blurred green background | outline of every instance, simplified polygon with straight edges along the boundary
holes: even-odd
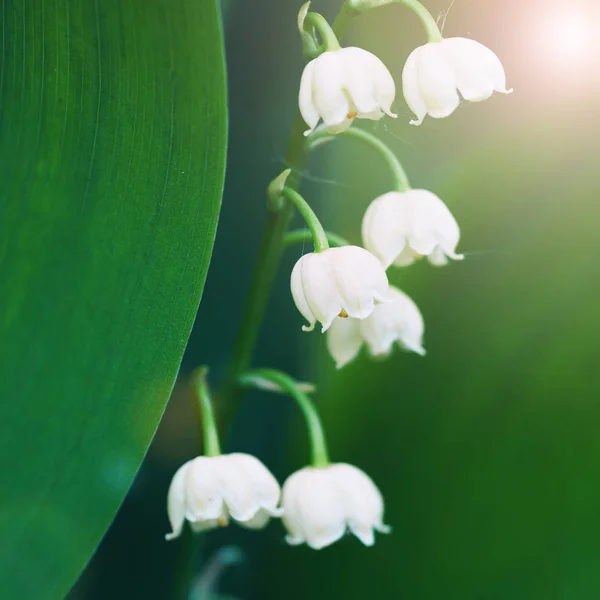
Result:
[[[415,187],[429,188],[447,202],[461,226],[465,261],[438,270],[424,263],[390,273],[391,280],[417,301],[425,318],[427,358],[396,352],[387,362],[373,361],[366,355],[337,373],[318,333],[304,334],[288,288],[289,271],[302,249],[288,250],[271,302],[254,365],[280,368],[318,384],[317,401],[327,428],[332,458],[357,464],[373,477],[386,497],[386,520],[395,529],[369,550],[350,537],[321,552],[284,546],[282,527],[277,522],[258,535],[232,527],[203,537],[191,564],[187,557],[191,537],[167,545],[166,491],[175,468],[200,450],[194,410],[184,382],[196,364],[209,363],[215,382],[224,371],[237,330],[264,219],[264,186],[280,171],[303,63],[295,23],[299,3],[279,0],[228,1],[226,21],[230,108],[230,144],[226,192],[209,279],[175,393],[142,469],[110,531],[69,599],[177,598],[177,582],[191,572],[202,574],[211,556],[226,543],[242,548],[244,562],[228,569],[220,591],[247,600],[326,598],[589,600],[600,598],[600,397],[599,340],[600,176],[600,45],[596,31],[600,13],[597,1],[485,0],[427,1],[427,7],[445,22],[444,35],[472,37],[492,48],[503,61],[514,95],[462,106],[450,118],[413,128],[400,92],[395,105],[400,118],[367,125],[397,151]],[[390,177],[378,158],[352,141],[341,140],[315,152],[302,190],[329,228],[359,243],[360,219],[370,200],[389,189]],[[227,438],[227,449],[256,453],[281,480],[309,460],[304,424],[294,406],[282,397],[250,394]],[[393,5],[356,19],[345,41],[365,47],[383,59],[399,84],[403,64],[411,50],[425,41],[421,26],[408,9]],[[312,8],[332,18],[341,2],[320,0]]]

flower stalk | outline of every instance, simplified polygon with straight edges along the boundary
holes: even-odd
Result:
[[[407,174],[401,164],[394,152],[380,139],[376,136],[362,129],[354,128],[350,128],[334,136],[326,131],[319,131],[308,136],[306,143],[306,151],[310,152],[327,141],[331,141],[337,137],[343,136],[356,139],[364,143],[373,149],[387,164],[392,174],[394,190],[400,192],[404,192],[411,189]]]
[[[440,42],[443,38],[435,20],[431,14],[423,4],[417,0],[347,0],[348,9],[359,13],[372,9],[381,7],[390,4],[402,4],[414,12],[421,21],[425,29],[429,42]]]
[[[286,248],[297,244],[304,243],[313,239],[311,231],[306,229],[300,229],[287,232],[284,238],[284,243]],[[332,232],[326,231],[325,234],[331,247],[341,247],[350,245],[350,242],[338,234]]]
[[[272,369],[260,369],[244,373],[239,379],[240,383],[245,386],[255,387],[255,380],[268,380],[283,390],[297,402],[304,415],[309,432],[312,455],[312,466],[318,468],[327,467],[330,463],[323,426],[317,410],[308,395],[299,388],[297,382],[285,373]]]
[[[315,252],[321,252],[329,248],[328,237],[323,227],[315,213],[303,197],[295,189],[283,186],[282,195],[293,203],[305,221],[311,233]]]
[[[208,457],[212,457],[221,455],[221,451],[217,427],[210,393],[206,379],[208,368],[203,366],[196,369],[192,375],[191,381],[195,388],[200,410],[203,433],[204,455]]]

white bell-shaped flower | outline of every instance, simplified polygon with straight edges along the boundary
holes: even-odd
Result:
[[[487,100],[495,91],[507,94],[513,91],[506,89],[506,77],[504,69],[498,57],[487,47],[476,41],[464,38],[450,38],[435,42],[431,42],[415,49],[408,58],[403,71],[403,91],[406,102],[418,118],[410,123],[419,126],[427,114],[434,118],[443,118],[448,116],[458,107],[460,100],[459,93],[465,100],[473,102]]]
[[[306,136],[315,129],[321,119],[330,133],[337,133],[347,129],[355,118],[378,120],[385,114],[395,118],[395,114],[390,111],[395,97],[395,86],[393,78],[386,67],[376,56],[363,49],[354,46],[325,52],[307,64],[302,75],[299,94],[299,107],[303,118],[309,127]]]
[[[389,286],[386,274],[379,260],[365,249],[355,246],[346,246],[337,248],[330,248],[321,252],[303,255],[294,266],[291,276],[291,289],[295,304],[300,312],[310,324],[302,327],[304,331],[312,331],[317,320],[322,323],[322,332],[326,331],[337,316],[364,319],[371,314],[376,302],[385,302]]]
[[[421,256],[427,256],[431,263],[437,266],[447,264],[447,257],[460,261],[464,256],[455,252],[460,236],[460,231],[455,219],[445,204],[434,194],[426,190],[412,189],[405,192],[389,192],[375,199],[368,208],[363,218],[362,227],[363,242],[366,248],[381,260],[386,269],[392,264],[405,267]]]
[[[227,525],[230,516],[242,526],[252,529],[259,529],[265,526],[271,516],[280,517],[283,510],[277,506],[280,498],[280,487],[273,475],[258,459],[242,452],[211,457],[201,456],[187,462],[176,471],[168,493],[168,514],[173,532],[166,535],[167,541],[180,536],[185,520],[188,520],[193,530],[197,532]]]
[[[373,482],[363,471],[349,464],[339,463],[323,467],[307,467],[292,474],[283,485],[282,502],[284,511],[283,522],[288,531],[286,541],[291,545],[307,544],[314,549],[320,549],[337,541],[348,530],[367,546],[374,545],[374,530],[384,533],[390,533],[390,528],[383,524],[384,505],[381,493]]]
[[[376,306],[370,316],[363,320],[336,318],[327,332],[327,347],[338,368],[342,367],[355,358],[363,344],[366,344],[372,356],[386,356],[390,353],[395,342],[401,347],[424,356],[426,352],[422,345],[424,326],[423,318],[416,304],[405,294],[397,288],[390,286],[388,294],[391,301]]]

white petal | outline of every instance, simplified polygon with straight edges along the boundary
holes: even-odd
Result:
[[[460,231],[457,223],[447,206],[434,194],[427,190],[412,190],[404,195],[404,201],[410,208],[411,221],[409,242],[411,247],[422,255],[430,255],[439,244],[446,254],[453,258],[462,256],[454,254],[460,238]]]
[[[219,473],[220,467],[219,456],[215,457],[200,456],[189,462],[186,485],[186,518],[190,521],[212,520],[221,518],[223,512],[222,480]]]
[[[360,48],[350,47],[343,49],[344,67],[344,86],[359,117],[377,120],[383,116],[382,110],[390,114],[390,108],[395,96],[395,86],[392,76],[381,60],[374,55]]]
[[[188,468],[191,460],[180,467],[175,474],[169,488],[167,501],[168,509],[168,515],[172,530],[172,533],[166,534],[166,540],[170,540],[178,537],[181,533],[185,519],[186,510],[185,507],[185,495],[187,475]]]
[[[394,299],[388,303],[377,305],[371,316],[360,323],[361,334],[368,346],[371,353],[375,356],[383,356],[389,353],[394,342],[398,342],[403,347],[424,356],[425,351],[422,345],[422,341],[424,330],[424,324],[422,316],[416,304],[405,294],[396,288],[390,286],[389,296]]]
[[[384,269],[378,259],[365,249],[355,246],[346,246],[338,248],[329,249],[332,273],[342,301],[342,307],[349,317],[360,319],[366,318],[372,311],[376,301],[381,302],[385,301],[389,285]]]
[[[460,100],[456,88],[453,70],[444,52],[440,42],[432,42],[415,49],[407,61],[406,72],[406,81],[403,73],[403,85],[405,98],[408,105],[418,117],[417,121],[411,124],[420,124],[423,119],[423,107],[430,116],[437,118],[443,118],[448,116],[458,107]]]
[[[392,264],[396,258],[402,253],[406,245],[406,239],[408,231],[408,221],[401,215],[402,205],[399,201],[400,193],[396,192],[390,192],[379,197],[370,204],[363,218],[362,225],[362,236],[364,246],[380,260],[385,268]]]
[[[234,453],[223,456],[222,474],[224,481],[223,497],[231,515],[235,520],[241,523],[248,522],[250,528],[258,528],[260,524],[265,525],[268,519],[268,514],[280,516],[281,512],[277,506],[280,496],[279,484],[267,468],[254,456],[242,453]],[[264,511],[267,517],[256,518],[260,511]]]
[[[296,263],[292,271],[291,278],[291,290],[294,301],[297,308],[304,318],[309,322],[309,326],[303,326],[303,330],[307,331],[311,331],[314,329],[316,321],[317,320],[310,307],[307,300],[302,281],[303,262],[305,258],[303,255]]]
[[[449,38],[442,41],[444,51],[453,67],[455,79],[455,83],[463,98],[469,101],[481,101],[490,97],[494,91],[509,93],[506,89],[506,78],[504,69],[499,59],[489,48],[474,40],[463,38]]]
[[[403,93],[406,103],[412,111],[418,118],[410,123],[414,125],[421,125],[427,113],[427,107],[421,93],[419,86],[419,81],[417,57],[421,48],[417,48],[410,54],[404,67],[402,75]]]
[[[373,528],[381,530],[386,528],[383,523],[383,514],[384,508],[383,501],[380,491],[371,479],[361,470],[351,465],[343,463],[339,463],[329,466],[329,474],[333,479],[341,499],[343,499],[348,527],[366,546],[374,544]]]
[[[344,86],[343,53],[343,49],[338,51],[325,52],[316,59],[313,74],[313,98],[315,106],[321,118],[326,126],[333,126],[341,124],[347,117],[350,110],[347,93],[345,93]]]
[[[329,473],[329,467],[321,469],[307,467],[291,475],[284,484],[282,501],[284,510],[283,522],[289,532],[286,541],[290,544],[295,545],[305,542],[314,549],[320,549],[333,543],[343,536],[345,529],[345,521],[343,509]]]
[[[328,328],[333,320],[340,312],[342,307],[339,289],[331,261],[332,252],[339,249],[335,248],[318,253],[311,253],[301,257],[300,272],[302,285],[307,303],[312,313],[323,324],[323,332]]]
[[[301,79],[299,94],[299,109],[304,120],[309,127],[307,134],[313,131],[319,122],[319,114],[313,100],[313,86],[314,60],[308,63],[304,69]]]
[[[360,321],[356,319],[338,317],[333,322],[327,333],[326,343],[330,354],[335,361],[338,369],[342,367],[354,359],[360,350],[363,343],[360,330]]]

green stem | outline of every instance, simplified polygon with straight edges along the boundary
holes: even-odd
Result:
[[[329,245],[327,236],[323,227],[315,213],[310,206],[296,190],[284,186],[282,190],[282,195],[293,203],[300,213],[310,230],[312,236],[315,252],[320,252],[329,249]]]
[[[281,388],[297,402],[304,415],[309,432],[312,454],[312,465],[315,467],[324,467],[330,464],[328,453],[322,422],[316,409],[312,401],[307,394],[299,389],[296,382],[288,375],[282,372],[271,369],[260,369],[244,373],[240,378],[241,385],[254,387],[254,380],[257,378],[270,381]]]
[[[304,28],[311,25],[316,28],[322,38],[325,49],[324,51],[334,51],[340,49],[340,45],[337,37],[329,23],[321,14],[313,12],[308,12],[304,20]]]
[[[413,11],[421,21],[425,29],[429,42],[440,42],[443,38],[435,20],[426,7],[417,0],[392,0],[392,2],[403,4]]]
[[[342,136],[354,138],[365,143],[378,153],[385,161],[391,170],[394,182],[394,190],[401,192],[405,192],[411,188],[407,175],[396,155],[384,142],[374,135],[362,129],[352,127],[334,136],[326,131],[319,131],[308,136],[306,143],[308,153],[320,145],[325,141],[332,140]]]
[[[268,213],[258,257],[254,270],[249,293],[232,356],[220,393],[220,405],[222,409],[224,422],[235,410],[243,392],[238,383],[239,375],[249,368],[253,351],[257,340],[261,324],[284,247],[284,237],[294,212],[294,205],[287,200],[280,211]],[[292,171],[286,181],[286,187],[297,190],[301,180],[301,174],[307,160],[307,154],[304,146],[305,138],[304,133],[306,126],[301,114],[297,111],[288,143],[285,160],[286,164]],[[342,22],[334,24],[336,36],[341,37],[350,23],[346,17]]]
[[[206,376],[208,369],[205,367],[199,367],[192,375],[192,382],[196,389],[201,415],[203,434],[204,452],[205,456],[211,457],[220,455],[221,451],[215,417],[209,389],[206,380]]]
[[[431,14],[419,0],[345,0],[348,7],[348,11],[355,14],[394,3],[403,4],[414,12],[421,21],[426,31],[429,42],[440,42],[443,38],[435,20]]]
[[[284,244],[286,248],[290,247],[296,244],[312,241],[313,237],[311,231],[304,229],[295,230],[287,232],[284,237]],[[327,237],[330,246],[337,247],[350,245],[350,243],[344,238],[335,233],[326,231],[325,233]]]

